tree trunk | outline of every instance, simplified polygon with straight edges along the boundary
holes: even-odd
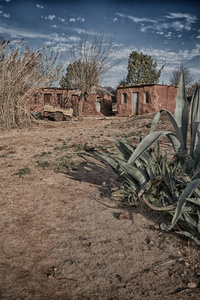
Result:
[[[83,114],[82,113],[83,109],[84,95],[85,94],[81,94],[78,107],[78,116],[79,114],[78,119],[79,121],[83,121]]]

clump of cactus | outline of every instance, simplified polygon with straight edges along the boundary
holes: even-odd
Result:
[[[167,212],[172,216],[171,224],[163,224],[162,228],[168,231],[175,227],[178,233],[193,239],[196,243],[200,245],[200,146],[200,86],[198,85],[192,99],[189,114],[185,89],[184,76],[183,71],[182,73],[176,100],[176,107],[174,116],[170,111],[163,109],[156,114],[152,122],[150,133],[135,147],[126,140],[118,140],[114,138],[114,142],[119,150],[119,156],[114,155],[108,156],[100,154],[103,159],[108,162],[118,175],[124,185],[130,187],[132,194],[132,198],[136,201],[141,199],[151,208],[155,210]],[[162,112],[167,114],[174,128],[174,132],[168,131],[155,131]],[[173,151],[169,153],[163,152],[159,140],[164,137],[167,137],[171,143]],[[188,126],[190,126],[190,136],[188,140]]]

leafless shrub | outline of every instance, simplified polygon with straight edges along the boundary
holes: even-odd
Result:
[[[79,120],[83,119],[82,115],[83,103],[85,100],[85,95],[90,94],[93,88],[98,86],[99,82],[103,75],[107,72],[112,68],[114,64],[115,50],[113,46],[114,39],[110,38],[105,38],[103,30],[100,34],[91,35],[87,32],[83,33],[80,38],[77,42],[66,54],[67,58],[65,59],[69,62],[66,75],[62,78],[60,83],[62,87],[68,86],[69,87],[80,90],[79,105],[78,112],[79,110]]]

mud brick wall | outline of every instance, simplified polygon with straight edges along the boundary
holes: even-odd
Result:
[[[44,108],[45,102],[45,95],[49,95],[50,102],[49,104],[53,106],[59,106],[58,99],[58,97],[61,97],[62,101],[62,107],[67,107],[72,106],[72,98],[71,96],[72,90],[67,89],[55,88],[43,88],[33,91],[31,94],[27,99],[26,103],[26,107],[32,111],[42,112]]]
[[[46,104],[49,104],[53,106],[73,107],[74,112],[74,116],[78,116],[78,103],[79,99],[78,92],[74,94],[74,91],[70,89],[52,88],[41,88],[43,89],[34,90],[27,99],[26,104],[26,108],[32,112],[36,111],[38,112],[42,112]],[[102,95],[98,95],[97,93],[92,93],[87,96],[86,100],[83,105],[83,111],[84,115],[96,115],[103,114],[108,115],[112,114],[112,99],[110,93],[102,93]],[[101,97],[101,112],[97,112],[97,97]],[[62,103],[60,106],[59,99]]]
[[[165,108],[171,111],[175,111],[175,101],[178,89],[178,87],[174,86],[161,85],[155,84],[145,84],[141,85],[132,85],[123,87],[119,86],[117,89],[117,110],[119,116],[133,116],[137,114],[144,114],[153,113]],[[133,93],[137,93],[137,111],[134,110],[133,99]],[[126,100],[125,102],[123,94],[127,95],[126,96]]]

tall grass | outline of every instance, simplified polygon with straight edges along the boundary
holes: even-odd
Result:
[[[51,82],[57,80],[60,75],[61,67],[58,61],[58,54],[53,54],[55,53],[48,54],[48,50],[44,48],[36,51],[31,50],[29,46],[24,47],[24,43],[22,40],[13,48],[9,40],[3,40],[0,45],[0,126],[8,128],[30,123],[32,118],[26,102],[28,98],[35,89],[46,86]]]

